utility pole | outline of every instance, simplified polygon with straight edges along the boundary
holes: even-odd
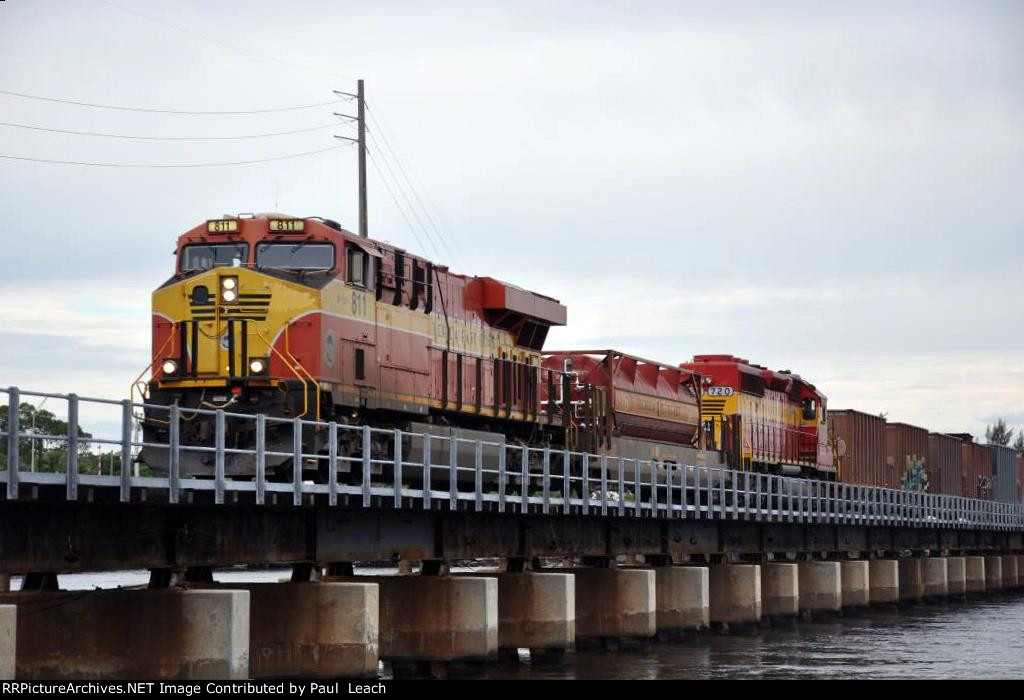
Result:
[[[357,94],[334,90],[335,94],[354,98],[357,103],[357,116],[335,113],[339,117],[356,121],[358,130],[356,139],[335,134],[335,138],[355,143],[358,148],[358,173],[359,229],[359,236],[368,238],[368,215],[366,169],[366,129],[364,81],[360,78],[357,82]]]
[[[368,237],[367,197],[366,174],[366,135],[364,81],[360,78],[357,82],[358,124],[358,169],[359,191],[359,211],[360,225],[359,236]]]

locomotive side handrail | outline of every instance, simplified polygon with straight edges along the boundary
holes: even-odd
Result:
[[[687,465],[598,454],[563,448],[537,447],[363,425],[239,413],[220,409],[188,409],[66,394],[25,391],[12,387],[0,390],[7,397],[8,419],[0,432],[0,483],[7,499],[33,498],[39,487],[64,487],[67,501],[80,501],[82,487],[118,490],[121,503],[165,494],[169,504],[188,502],[196,492],[212,492],[215,505],[239,501],[242,494],[251,494],[257,506],[287,498],[298,507],[324,498],[330,507],[465,510],[611,517],[847,524],[1024,532],[1024,505],[955,496],[813,480],[703,465]],[[67,434],[44,433],[18,419],[25,399],[65,403]],[[202,415],[213,416],[214,434],[209,444],[182,443],[180,424]],[[145,442],[136,432],[144,413],[166,415],[169,432],[168,444]],[[257,439],[252,449],[226,445],[226,420],[252,421]],[[137,456],[143,448],[168,451],[167,476],[141,475]],[[213,478],[200,478],[181,473],[182,454],[200,453],[213,458]],[[294,437],[290,451],[267,449],[267,424],[291,424]],[[224,466],[228,455],[251,455],[256,468],[247,478],[227,477]],[[303,428],[322,429],[328,437],[327,451],[313,454],[303,451]],[[90,424],[118,426],[99,436],[79,435],[82,411],[109,419],[90,418]],[[266,457],[292,458],[289,480],[266,473]],[[48,445],[46,454],[59,457],[53,471],[34,471],[35,455]],[[358,455],[341,454],[338,447],[346,433],[363,447]],[[308,466],[327,476],[324,484],[303,478]],[[372,445],[390,445],[390,455],[374,454]],[[408,459],[407,444],[419,448],[420,460]],[[347,483],[338,480],[342,473],[359,476]],[[444,464],[434,457],[448,451]],[[391,470],[387,481],[374,478]],[[109,473],[104,474],[103,460],[109,460]]]

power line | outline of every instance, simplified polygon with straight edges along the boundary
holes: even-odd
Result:
[[[175,30],[190,36],[204,40],[235,51],[241,52],[265,60],[316,72],[333,77],[347,79],[347,77],[324,69],[283,59],[230,43],[212,36],[206,35],[141,12],[127,8],[107,0],[96,0],[96,1],[124,12],[171,29]]]
[[[34,95],[4,90],[0,90],[0,94],[29,99],[101,109],[136,112],[187,115],[242,115],[276,113],[322,107],[340,103],[344,100],[333,100],[325,102],[279,108],[255,110],[221,111],[192,111],[155,109],[106,105],[76,101],[66,99]]]
[[[180,136],[174,137],[142,136],[95,132],[56,129],[23,124],[0,122],[0,126],[63,134],[135,140],[164,141],[202,141],[254,139],[304,133],[338,127],[337,123],[323,125],[287,131],[233,136]]]
[[[413,216],[433,249],[435,255],[440,256],[441,254],[440,250],[430,234],[429,230],[425,227],[414,205],[405,191],[386,158],[382,158],[385,167],[390,175],[398,190],[408,206]],[[380,152],[377,141],[372,132],[368,132],[371,140]]]
[[[418,244],[420,245],[421,249],[425,250],[426,248],[423,243],[394,193],[384,175],[377,164],[376,159],[368,148],[367,154],[371,163],[381,179],[392,200],[402,216]]]
[[[386,147],[395,161],[398,168],[413,194],[414,199],[415,198],[435,233],[448,254],[454,256],[454,254],[447,244],[446,238],[437,225],[431,215],[429,210],[424,204],[416,189],[404,168],[397,154],[391,146],[384,130],[383,125],[376,117],[370,105],[368,103],[367,110],[383,140]]]
[[[242,161],[206,163],[180,164],[142,164],[71,161],[16,156],[0,154],[0,158],[4,159],[52,164],[71,165],[116,168],[152,168],[163,169],[186,168],[199,168],[233,166],[263,163],[297,158],[314,155],[344,147],[344,145],[336,145],[327,148],[311,151],[267,158]]]
[[[227,42],[122,6],[109,0],[95,0],[110,7],[199,39],[258,58],[335,77],[346,77],[334,72],[272,56]],[[232,115],[272,113],[320,107],[338,103],[344,100],[274,109],[237,111],[160,110],[95,104],[0,90],[0,94],[4,94],[31,99],[103,109],[151,113],[194,115]],[[123,135],[52,129],[0,122],[4,126],[78,135],[145,140],[227,140],[268,137],[314,130],[321,127],[283,132],[235,137],[135,137]],[[329,149],[275,158],[227,163],[193,164],[137,164],[93,163],[27,158],[0,155],[2,158],[51,163],[87,165],[102,167],[213,167],[225,165],[241,165],[309,155],[333,149]],[[385,145],[412,194],[444,249],[453,255],[444,236],[431,215],[386,136],[379,121],[371,114],[378,127]],[[406,193],[401,180],[393,173],[386,154],[382,149],[380,156],[399,190],[435,252],[440,253],[429,230],[420,218],[415,206]],[[417,241],[424,246],[375,160],[373,164]]]
[[[346,78],[340,74],[314,66],[303,64],[273,56],[227,42],[215,37],[200,33],[141,12],[124,7],[109,0],[96,0],[110,7],[196,38],[204,40],[229,49],[262,59],[335,77]],[[444,249],[454,258],[454,255],[448,245],[446,238],[430,213],[384,132],[383,127],[372,112],[370,116],[376,124],[386,147],[412,194]],[[414,205],[410,202],[400,179],[392,173],[396,187],[399,189],[435,251],[438,249],[427,227],[423,225]],[[387,154],[382,150],[379,155],[389,169]],[[383,174],[375,162],[374,166],[383,179]],[[397,206],[397,198],[390,192],[390,193]]]

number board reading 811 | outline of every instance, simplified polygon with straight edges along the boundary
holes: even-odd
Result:
[[[234,233],[239,231],[239,223],[237,219],[226,219],[222,220],[207,220],[207,229],[209,233]]]
[[[268,223],[269,232],[303,232],[305,221],[301,219],[270,219]]]

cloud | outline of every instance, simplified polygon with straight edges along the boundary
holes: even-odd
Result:
[[[0,297],[9,300],[0,310],[0,327],[5,334],[28,336],[40,341],[47,338],[73,339],[75,345],[85,349],[110,348],[116,347],[126,351],[137,351],[149,344],[150,290],[143,286],[113,286],[108,279],[99,278],[91,283],[69,283],[44,285],[0,285]]]
[[[150,356],[150,292],[142,286],[119,286],[101,278],[92,283],[80,283],[3,285],[0,289],[0,297],[8,301],[0,306],[0,386],[16,385],[26,390],[80,395],[120,400],[128,397],[131,384],[146,367]],[[83,417],[105,415],[105,410],[89,413],[83,410]]]
[[[98,2],[53,1],[5,5],[0,50],[8,76],[3,89],[109,104],[183,110],[249,110],[319,102],[367,77],[375,159],[397,150],[453,252],[413,234],[372,168],[370,174],[370,232],[470,274],[490,274],[564,300],[571,325],[552,334],[551,344],[603,344],[676,363],[696,352],[723,350],[805,374],[836,401],[938,427],[982,428],[995,414],[1020,414],[1022,332],[1017,305],[1024,292],[1019,236],[1024,220],[1024,45],[1020,2],[789,3],[593,3],[397,2],[357,5],[310,0],[290,4],[285,22],[279,2],[177,3],[172,14],[156,0],[134,3],[132,9],[283,61],[268,60],[153,23]],[[154,170],[93,169],[0,161],[5,266],[0,321],[9,349],[0,351],[5,375],[120,395],[124,376],[148,360],[148,292],[169,276],[175,237],[204,219],[229,212],[274,210],[329,217],[356,226],[355,153],[343,148],[325,155],[242,168]],[[146,142],[57,135],[0,127],[0,154],[124,163],[199,163],[275,156],[334,144],[333,130],[271,139],[206,142]],[[0,96],[6,122],[139,135],[236,135],[320,125],[349,105],[268,115],[193,116],[104,111]]]
[[[993,415],[1014,415],[1020,412],[1020,396],[1024,395],[1024,369],[1019,348],[1024,344],[1024,328],[1012,322],[1012,299],[1022,298],[1024,282],[1014,279],[1005,284],[922,285],[897,279],[857,284],[842,281],[804,285],[776,282],[723,284],[720,290],[625,276],[611,286],[600,282],[565,284],[563,296],[569,300],[569,325],[552,331],[549,347],[610,347],[675,365],[697,354],[730,353],[776,369],[791,369],[817,385],[830,398],[831,406],[889,413],[893,418],[935,429],[981,433]],[[1002,302],[975,305],[994,291]]]

